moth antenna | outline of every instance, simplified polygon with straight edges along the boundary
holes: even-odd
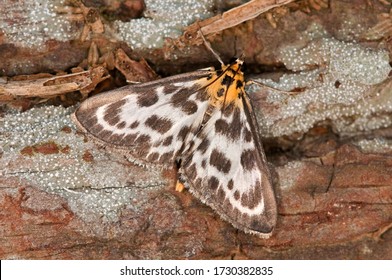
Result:
[[[200,28],[199,30],[199,34],[200,34],[202,39],[203,39],[204,44],[206,47],[215,57],[221,64],[221,65],[225,65],[220,57],[217,52],[213,49],[211,45],[206,39]]]
[[[242,47],[238,48],[237,47],[237,37],[233,37],[235,38],[234,41],[235,56],[241,60],[244,61],[245,55],[244,51],[243,51]],[[241,52],[241,53],[239,56],[238,53],[240,50]]]
[[[246,82],[247,87],[248,85],[255,84],[262,87],[266,88],[283,93],[287,94],[288,95],[296,95],[300,92],[294,92],[281,90],[264,84],[253,80],[250,80]]]

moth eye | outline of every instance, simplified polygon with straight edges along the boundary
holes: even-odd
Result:
[[[237,59],[239,58],[235,57],[232,57],[229,62],[230,65],[233,64],[237,63]]]
[[[244,73],[247,69],[247,65],[244,61],[240,68]]]

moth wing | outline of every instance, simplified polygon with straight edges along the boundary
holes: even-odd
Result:
[[[240,106],[230,106],[223,110],[216,109],[211,118],[200,133],[199,141],[193,150],[183,159],[182,178],[190,184],[190,191],[205,203],[215,210],[235,227],[249,233],[254,233],[264,237],[269,237],[276,223],[277,215],[276,204],[270,174],[260,140],[257,123],[249,101],[245,95]]]
[[[95,96],[84,101],[72,116],[75,123],[82,131],[86,132],[96,140],[101,143],[112,148],[123,150],[135,157],[149,162],[166,163],[173,163],[177,156],[190,132],[196,130],[201,122],[208,104],[207,96],[203,88],[197,81],[211,73],[206,69],[138,85],[127,86],[113,91]]]

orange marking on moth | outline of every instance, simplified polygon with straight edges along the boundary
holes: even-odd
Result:
[[[198,83],[205,87],[207,93],[210,97],[210,102],[213,106],[218,107],[225,107],[234,102],[239,105],[239,95],[245,93],[244,88],[245,84],[244,75],[241,69],[242,61],[238,59],[235,63],[227,65],[222,66],[221,72],[219,75],[217,71],[212,72],[212,77],[208,79],[204,78],[199,80]]]

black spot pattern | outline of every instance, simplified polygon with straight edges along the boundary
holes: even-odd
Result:
[[[226,158],[224,154],[215,149],[214,149],[211,154],[210,157],[210,161],[209,161],[211,165],[217,168],[217,170],[226,174],[229,173],[231,166],[231,161],[227,158]]]
[[[165,85],[163,91],[165,95],[173,94],[177,89],[178,91],[178,87],[171,83],[169,83]]]
[[[189,131],[189,127],[187,126],[183,126],[185,127],[182,127],[178,134],[178,140],[183,141],[184,141]]]
[[[168,152],[163,154],[160,157],[159,162],[163,163],[167,163],[173,161],[173,153]]]
[[[169,131],[172,126],[172,121],[168,119],[164,118],[161,118],[156,115],[152,115],[145,121],[145,125],[158,132],[162,134],[167,133],[165,132]]]
[[[132,129],[134,129],[138,127],[139,126],[139,122],[138,121],[134,121],[129,127]]]
[[[227,188],[230,190],[232,190],[234,186],[234,183],[232,179],[230,179],[228,183]]]
[[[210,144],[210,141],[206,138],[204,138],[201,143],[198,147],[197,149],[203,154],[206,152]]]
[[[230,76],[226,74],[222,80],[221,84],[226,86],[228,87],[232,84],[234,80],[233,77]]]
[[[155,152],[150,154],[149,153],[147,160],[152,161],[156,161],[159,157],[159,153]]]
[[[229,123],[225,120],[221,119],[217,120],[215,124],[215,129],[217,133],[228,136],[228,138],[234,141],[238,141],[241,135],[242,125],[240,111],[238,108],[235,108],[233,115],[233,118],[231,123]]]
[[[127,122],[123,121],[119,123],[118,123],[116,127],[117,129],[121,129],[125,128],[126,124],[126,123]]]
[[[142,134],[140,135],[136,138],[135,143],[140,144],[145,144],[150,142],[151,140],[150,136],[146,134]]]
[[[171,96],[170,98],[170,102],[174,107],[179,108],[183,107],[184,106],[186,102],[194,102],[188,100],[188,97],[199,89],[198,87],[194,86],[190,88],[182,88]]]
[[[173,136],[168,136],[162,143],[163,146],[170,146],[173,140]]]
[[[209,96],[205,90],[200,90],[196,95],[196,99],[200,101],[205,101],[209,99]]]
[[[225,192],[222,188],[219,188],[217,192],[217,196],[220,201],[224,201],[225,197],[226,197]]]
[[[196,103],[193,101],[186,101],[181,108],[182,111],[188,115],[191,115],[197,112],[198,107]]]
[[[104,120],[108,123],[113,126],[117,125],[120,121],[119,113],[121,112],[123,106],[126,104],[126,99],[125,101],[124,99],[117,102],[115,102],[109,105],[106,109],[104,115]]]
[[[216,132],[222,134],[226,134],[226,133],[229,129],[229,125],[226,121],[222,119],[218,119],[215,124],[215,128]]]
[[[241,160],[241,164],[245,170],[249,171],[253,169],[254,168],[256,164],[256,160],[255,155],[258,153],[256,152],[258,151],[254,150],[247,149],[242,152],[240,162]]]
[[[252,140],[252,134],[250,130],[245,126],[243,129],[244,138],[245,142],[251,142]]]
[[[242,88],[243,86],[243,82],[241,80],[237,80],[236,82],[236,86],[237,90],[238,88]]]
[[[224,88],[220,88],[217,93],[218,98],[219,97],[222,97],[223,96],[225,91]]]
[[[219,183],[218,179],[214,176],[212,176],[208,181],[208,187],[212,190],[216,190],[218,187]]]
[[[138,106],[143,107],[149,107],[153,105],[158,102],[159,98],[157,94],[154,92],[150,92],[152,93],[139,94],[137,98],[137,102]]]

